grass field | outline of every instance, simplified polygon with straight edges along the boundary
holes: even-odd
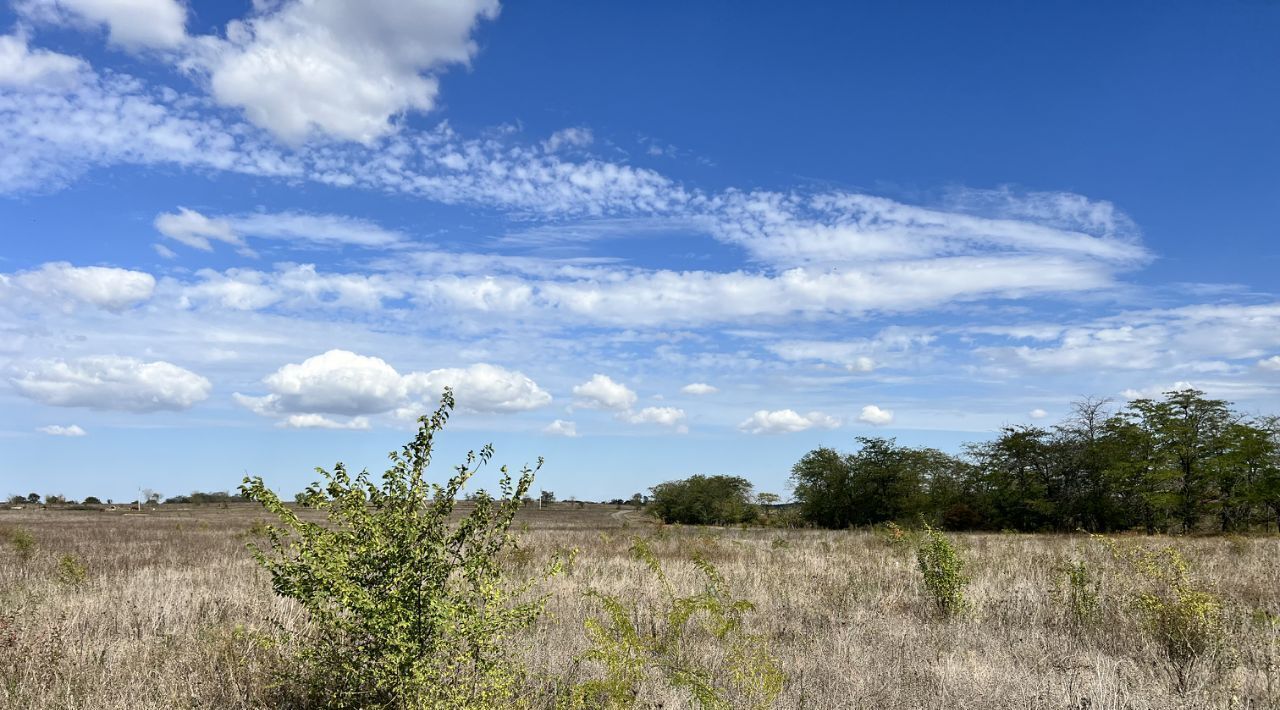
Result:
[[[604,506],[524,511],[516,521],[525,551],[509,563],[531,569],[561,548],[580,550],[570,570],[548,582],[547,613],[521,649],[534,676],[560,679],[529,689],[530,705],[548,707],[553,683],[588,677],[594,669],[573,660],[586,646],[584,620],[599,610],[582,592],[590,588],[642,601],[658,594],[653,575],[628,554],[632,536],[649,535],[678,587],[693,589],[701,579],[689,559],[697,552],[725,574],[735,593],[757,605],[747,624],[766,639],[787,677],[778,708],[1276,708],[1280,697],[1280,538],[1123,538],[1124,545],[1176,546],[1190,562],[1190,579],[1225,602],[1221,645],[1179,672],[1159,640],[1135,613],[1121,591],[1128,572],[1086,536],[956,535],[971,576],[968,612],[949,620],[939,618],[923,592],[912,546],[869,531],[659,528],[640,513]],[[100,708],[232,708],[273,706],[272,677],[291,651],[286,635],[306,622],[292,604],[276,597],[244,547],[260,510],[248,504],[228,507],[161,507],[157,512],[0,510],[0,707],[29,709]],[[1094,624],[1075,623],[1062,596],[1064,564],[1084,559],[1100,581],[1100,601]],[[655,682],[642,693],[640,707],[690,708],[686,695]],[[34,544],[24,555],[14,542],[17,531],[28,531]],[[83,571],[63,560],[68,554],[84,564]]]

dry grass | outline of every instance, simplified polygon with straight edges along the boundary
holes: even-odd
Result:
[[[658,533],[653,545],[678,585],[693,586],[700,578],[688,559],[699,551],[722,571],[736,592],[757,604],[751,628],[767,637],[788,678],[779,708],[1280,708],[1280,540],[1273,538],[1131,539],[1137,545],[1173,544],[1186,554],[1197,582],[1220,593],[1229,609],[1225,649],[1190,669],[1182,688],[1159,645],[1114,594],[1120,572],[1099,546],[1079,536],[957,535],[969,565],[971,611],[953,620],[939,620],[923,597],[911,547],[870,533],[781,530],[658,529],[637,514],[593,507],[523,512],[517,523],[526,551],[510,562],[533,569],[559,548],[579,548],[571,570],[550,582],[547,613],[523,651],[533,672],[564,682],[589,671],[571,660],[586,647],[582,621],[597,611],[582,594],[588,587],[632,599],[657,596],[652,575],[628,554],[631,535]],[[0,708],[228,708],[277,706],[270,673],[289,652],[287,633],[305,622],[290,604],[276,597],[245,551],[246,531],[259,514],[252,505],[128,514],[83,511],[0,511]],[[1082,558],[1106,576],[1099,622],[1091,627],[1075,625],[1055,592],[1065,562]],[[655,686],[646,690],[645,707],[687,708],[681,694]],[[59,579],[59,561],[69,553],[85,563],[88,578],[79,585]],[[35,536],[35,553],[24,562],[3,533],[22,529]]]

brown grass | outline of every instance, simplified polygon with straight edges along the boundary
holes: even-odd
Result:
[[[952,621],[938,620],[922,593],[911,547],[868,532],[656,528],[641,515],[604,506],[523,512],[516,522],[526,550],[510,562],[532,571],[559,548],[580,550],[570,572],[551,581],[547,614],[522,651],[534,673],[566,683],[591,672],[572,661],[586,647],[582,621],[597,610],[582,595],[589,587],[630,599],[657,598],[652,574],[628,555],[631,535],[659,533],[653,545],[677,585],[693,588],[700,576],[688,561],[695,551],[713,561],[739,595],[758,605],[749,621],[769,642],[788,677],[779,708],[1277,708],[1280,699],[1280,538],[1132,538],[1133,544],[1175,545],[1189,558],[1196,581],[1223,596],[1228,612],[1226,649],[1191,668],[1181,689],[1169,661],[1118,595],[1121,571],[1099,546],[1080,536],[957,535],[969,565],[971,611]],[[246,530],[260,515],[254,506],[208,507],[133,515],[86,511],[0,511],[0,707],[29,709],[100,708],[226,708],[275,707],[272,673],[290,653],[288,634],[306,623],[291,604],[276,596],[245,550]],[[1081,558],[1107,575],[1099,624],[1084,628],[1074,625],[1056,590],[1063,563]],[[658,686],[645,688],[643,707],[688,708],[685,696]],[[59,560],[70,553],[87,566],[87,580],[79,586],[59,580]],[[36,540],[35,555],[23,562],[3,531],[28,530]],[[530,690],[533,705],[547,705],[546,688]]]

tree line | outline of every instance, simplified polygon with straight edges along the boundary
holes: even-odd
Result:
[[[1075,403],[1071,417],[1053,426],[1008,426],[995,439],[967,445],[958,456],[932,448],[901,446],[892,438],[858,437],[859,450],[848,454],[824,447],[806,453],[791,470],[796,519],[803,523],[832,528],[925,520],[949,529],[1039,531],[1233,532],[1261,528],[1280,528],[1280,417],[1249,417],[1198,390],[1184,389],[1133,401],[1113,412],[1107,400],[1088,399]],[[730,476],[695,477],[654,487],[652,511],[668,522],[705,523],[744,523],[760,514],[750,504],[750,483]]]

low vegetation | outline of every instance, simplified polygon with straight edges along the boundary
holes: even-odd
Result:
[[[530,499],[534,470],[502,474],[497,495],[462,490],[493,449],[473,453],[441,483],[429,483],[426,468],[453,403],[449,394],[378,481],[338,466],[288,504],[258,479],[246,479],[240,497],[213,505],[161,505],[132,512],[68,506],[0,511],[0,707],[50,708],[771,708],[1270,708],[1280,704],[1280,538],[1263,533],[1254,513],[1271,505],[1268,496],[1235,498],[1223,492],[1268,480],[1275,450],[1249,439],[1249,470],[1231,469],[1224,447],[1192,454],[1166,441],[1144,451],[1143,483],[1162,486],[1132,521],[1142,531],[1154,510],[1161,530],[1232,529],[1230,537],[946,532],[936,523],[960,519],[958,499],[982,520],[1059,520],[1067,500],[1052,486],[1036,506],[1008,491],[1035,491],[1054,466],[1011,464],[1039,447],[1023,432],[977,451],[970,462],[867,438],[858,454],[814,451],[796,466],[798,507],[782,510],[739,478],[699,476],[654,488],[650,514],[629,506]],[[665,525],[663,519],[721,526]],[[832,529],[794,527],[807,520]]]

